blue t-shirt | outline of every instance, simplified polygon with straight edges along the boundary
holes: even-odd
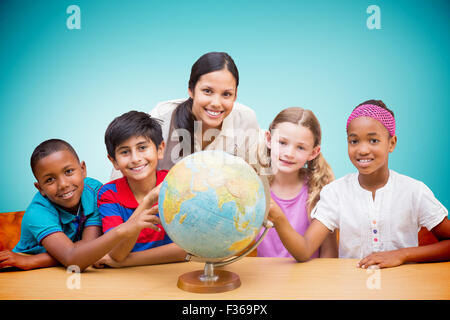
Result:
[[[59,206],[49,200],[38,192],[34,197],[24,214],[21,225],[21,235],[18,244],[14,247],[12,251],[30,254],[37,254],[46,252],[45,248],[41,245],[42,240],[49,235],[58,232],[62,232],[70,239],[74,242],[80,240],[83,229],[89,226],[102,226],[101,220],[97,206],[97,193],[102,185],[99,181],[88,177],[84,179],[84,188],[82,193],[80,210],[78,215],[74,215],[66,211]]]

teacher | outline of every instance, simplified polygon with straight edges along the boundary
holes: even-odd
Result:
[[[172,100],[160,103],[150,112],[151,116],[162,120],[163,137],[166,144],[164,159],[159,161],[158,170],[164,169],[169,170],[173,165],[184,157],[192,153],[204,150],[222,150],[243,158],[249,162],[255,162],[258,143],[259,128],[255,112],[246,106],[236,102],[239,79],[238,70],[233,60],[226,52],[211,52],[203,55],[192,66],[188,87],[189,99]]]
[[[162,120],[162,131],[165,144],[164,158],[158,162],[158,170],[169,170],[173,165],[186,156],[195,152],[205,150],[222,150],[243,158],[251,165],[256,165],[259,136],[259,128],[255,112],[250,108],[236,101],[239,78],[238,70],[233,60],[226,52],[209,52],[199,58],[192,67],[188,87],[189,98],[165,101],[158,104],[149,114],[153,117]],[[120,176],[120,172],[114,171],[111,178],[114,179]]]

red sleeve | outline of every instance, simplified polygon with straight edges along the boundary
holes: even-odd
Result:
[[[102,219],[102,229],[103,233],[105,233],[115,227],[123,223],[123,218],[120,216],[107,216],[103,218]]]
[[[124,222],[123,218],[121,214],[121,207],[117,200],[115,196],[115,191],[111,185],[106,185],[98,192],[98,203],[97,201],[98,208],[102,222],[102,229],[104,233],[117,226]]]
[[[157,186],[163,182],[168,172],[168,170],[159,170],[161,171],[157,171],[156,174],[157,178],[156,179],[156,186]],[[159,203],[155,203],[153,206],[157,205]]]
[[[160,170],[156,172],[157,177],[156,181],[156,185],[160,185],[158,184],[162,183],[166,176],[168,172],[168,170]]]

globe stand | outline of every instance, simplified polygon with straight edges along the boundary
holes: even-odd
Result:
[[[214,270],[215,267],[223,266],[241,259],[256,248],[263,239],[269,230],[274,225],[269,220],[265,220],[264,223],[265,230],[258,240],[254,244],[251,248],[248,249],[239,256],[229,259],[231,260],[216,262],[212,262],[206,261],[204,269],[185,273],[178,278],[177,286],[183,290],[195,293],[219,293],[229,291],[238,288],[241,284],[240,278],[236,273],[224,270]],[[191,261],[205,262],[205,259],[188,254],[186,258],[187,261]]]
[[[200,276],[200,280],[204,282],[218,281],[218,275],[215,275],[214,272],[214,265],[211,263],[207,263],[205,264],[204,273]]]
[[[240,278],[236,273],[224,270],[214,270],[214,264],[207,262],[205,265],[204,271],[199,270],[186,273],[179,277],[177,285],[180,289],[195,293],[219,293],[229,291],[238,288],[241,284]]]

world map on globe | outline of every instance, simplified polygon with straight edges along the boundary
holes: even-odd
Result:
[[[162,184],[159,196],[159,211],[162,224],[172,241],[189,253],[202,258],[224,258],[235,255],[247,247],[257,235],[264,221],[266,208],[266,196],[263,183],[252,167],[241,158],[222,151],[203,151],[189,155],[172,167]]]

